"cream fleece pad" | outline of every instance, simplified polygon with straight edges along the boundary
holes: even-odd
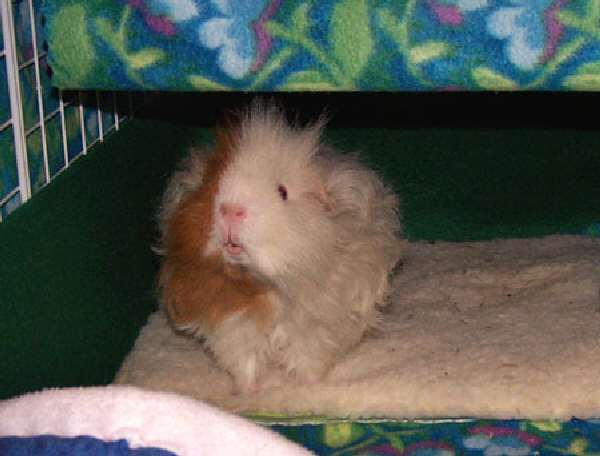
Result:
[[[503,240],[475,243],[413,243],[409,247],[402,270],[395,280],[392,303],[386,311],[384,329],[370,335],[336,365],[322,383],[309,386],[278,384],[277,376],[270,379],[268,388],[256,395],[238,396],[232,394],[232,382],[229,376],[218,369],[196,340],[173,333],[161,312],[152,314],[114,382],[186,394],[238,413],[316,414],[354,418],[380,417],[399,418],[476,417],[552,419],[600,417],[600,239],[571,236],[553,236],[541,239]]]

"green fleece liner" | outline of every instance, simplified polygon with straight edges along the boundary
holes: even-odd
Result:
[[[125,125],[122,130],[81,158],[53,182],[0,225],[0,399],[50,386],[81,386],[109,383],[156,302],[153,289],[157,260],[150,248],[156,233],[153,216],[166,177],[190,143],[212,140],[212,130],[153,120],[134,120]],[[579,233],[600,222],[600,132],[584,131],[510,129],[498,131],[489,130],[393,129],[330,129],[327,139],[342,148],[363,150],[366,160],[380,171],[402,196],[405,233],[412,240],[444,240],[459,241],[514,237],[536,237],[556,233]]]

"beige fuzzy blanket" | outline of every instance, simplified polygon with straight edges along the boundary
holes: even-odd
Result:
[[[322,384],[303,386],[276,383],[257,395],[233,396],[231,378],[216,367],[197,341],[174,333],[160,312],[152,314],[114,382],[183,393],[239,413],[267,412],[291,414],[311,413],[339,417],[433,418],[437,417],[560,418],[600,416],[600,240],[575,236],[553,236],[541,239],[505,240],[475,243],[414,243],[410,245],[402,270],[395,280],[395,295],[386,314],[386,324],[382,331],[372,334],[337,364]]]

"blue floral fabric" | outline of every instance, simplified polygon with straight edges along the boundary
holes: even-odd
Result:
[[[45,7],[50,64],[53,70],[53,84],[62,88],[150,90],[347,91],[520,90],[600,90],[600,2],[595,0],[178,0],[47,0]]]
[[[427,422],[351,422],[290,425],[276,425],[271,428],[320,455],[405,456],[443,456],[466,455],[480,456],[573,455],[600,455],[600,420],[583,420],[573,419],[567,422],[531,421],[527,420],[466,420]]]
[[[285,437],[303,446],[318,455],[405,456],[448,456],[461,455],[484,456],[570,455],[589,456],[600,454],[600,420],[585,420],[573,419],[567,422],[516,420],[452,420],[425,422],[413,421],[322,422],[311,424],[296,423],[276,424],[263,423]],[[107,442],[90,436],[70,437],[48,436],[10,437],[0,438],[0,455],[73,456],[173,456],[172,452],[158,448],[131,448],[127,441],[122,440]]]

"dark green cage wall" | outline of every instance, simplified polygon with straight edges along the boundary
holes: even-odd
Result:
[[[151,249],[156,233],[154,216],[165,181],[177,160],[192,145],[212,142],[214,124],[222,114],[252,98],[249,94],[214,95],[160,94],[133,119],[65,171],[0,225],[0,399],[44,387],[105,384],[111,381],[149,313],[155,309],[154,279],[159,261]],[[590,95],[555,96],[553,104],[541,95],[445,94],[441,96],[400,94],[297,94],[277,97],[299,115],[301,123],[327,108],[332,118],[325,140],[345,150],[360,150],[365,160],[379,171],[401,196],[405,234],[411,241],[458,241],[516,237],[536,237],[559,233],[598,234],[600,219],[600,131],[592,117],[599,97]],[[556,116],[558,99],[564,112],[576,113],[571,116]],[[509,114],[500,114],[504,107],[510,107]]]

